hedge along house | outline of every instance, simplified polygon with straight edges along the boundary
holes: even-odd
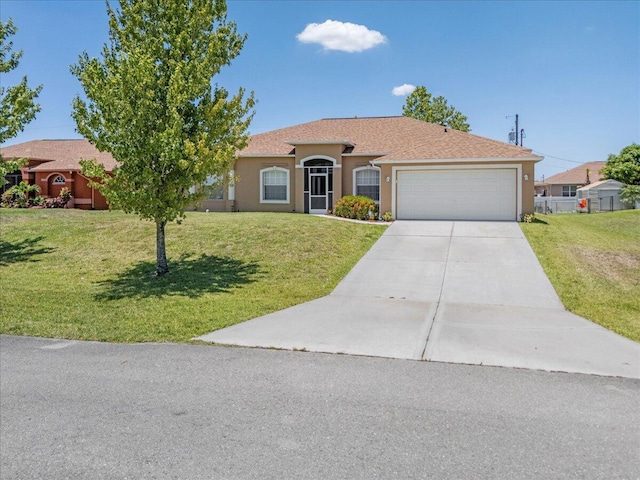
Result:
[[[69,189],[73,197],[71,203],[75,208],[86,209],[104,209],[108,208],[106,200],[98,190],[89,186],[89,179],[81,174],[80,159],[94,159],[103,164],[109,173],[118,164],[109,153],[100,152],[85,139],[75,139],[73,140],[35,140],[1,148],[0,155],[7,160],[15,158],[28,158],[28,164],[21,168],[19,173],[11,174],[12,183],[17,183],[21,180],[40,186],[40,194],[44,197],[56,197],[60,195],[60,191],[65,187]]]
[[[364,195],[374,199],[379,205],[381,213],[390,212],[397,219],[520,220],[523,214],[534,212],[534,164],[544,158],[533,154],[531,150],[406,117],[325,119],[251,136],[248,146],[239,152],[232,175],[236,180],[233,185],[224,187],[215,197],[204,202],[197,208],[215,211],[273,211],[324,214],[331,210],[338,199],[346,195]]]

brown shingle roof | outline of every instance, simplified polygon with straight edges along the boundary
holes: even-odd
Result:
[[[402,116],[359,118],[324,119],[251,136],[248,147],[239,152],[240,156],[290,155],[296,143],[334,143],[352,145],[350,154],[375,155],[380,160],[391,161],[441,159],[474,159],[495,158],[540,160],[544,158],[533,154],[531,150],[452,129],[445,130],[442,126]],[[79,160],[84,159],[95,159],[104,165],[109,172],[118,164],[109,153],[99,151],[85,139],[69,140],[35,140],[1,148],[0,153],[4,159],[27,158],[47,161],[30,169],[34,171],[80,170]]]
[[[352,154],[375,154],[381,156],[383,160],[414,160],[472,158],[499,158],[541,160],[543,157],[532,154],[531,150],[521,147],[450,129],[446,132],[443,126],[401,116],[396,117],[387,117],[324,119],[286,128],[276,130],[252,136],[248,146],[240,152],[240,156],[283,155],[292,154],[292,144],[314,142],[323,143],[328,142],[343,143],[348,141],[354,144]]]
[[[82,159],[95,159],[98,163],[102,163],[107,171],[111,171],[118,164],[110,153],[99,151],[85,139],[74,139],[72,140],[35,140],[0,148],[0,154],[4,159],[23,158],[45,161],[41,164],[31,168],[32,171],[76,171],[81,169],[79,162]]]
[[[596,162],[588,162],[571,169],[564,172],[553,175],[538,183],[544,185],[582,185],[586,183],[587,169],[589,169],[589,178],[592,183],[603,179],[604,177],[600,175],[599,170],[604,167],[606,162],[602,161],[598,161]]]

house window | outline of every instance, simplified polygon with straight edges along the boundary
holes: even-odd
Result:
[[[207,190],[209,200],[224,200],[223,189],[223,184],[221,179],[214,175],[212,176],[208,176],[204,184]]]
[[[222,179],[217,176],[213,175],[207,177],[205,181],[201,185],[199,189],[195,186],[190,187],[188,191],[191,196],[195,194],[197,190],[201,190],[206,192],[208,199],[213,200],[224,200],[224,185]]]
[[[17,185],[22,181],[22,177],[21,173],[16,173],[18,174],[9,174],[4,177],[6,182],[6,184],[0,188],[0,193],[3,193],[10,188],[16,185]]]
[[[289,203],[289,170],[278,167],[271,167],[260,171],[260,177],[261,203]]]
[[[565,197],[572,197],[576,196],[577,185],[563,185],[562,188],[562,196]]]
[[[52,184],[57,185],[63,185],[66,183],[65,178],[61,175],[57,175],[54,179],[52,183]]]
[[[378,203],[380,199],[380,169],[373,167],[364,167],[354,170],[354,194],[368,197]]]

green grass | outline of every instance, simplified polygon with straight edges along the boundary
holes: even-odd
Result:
[[[117,342],[185,342],[198,335],[275,311],[328,294],[385,230],[383,226],[359,224],[299,214],[233,213],[189,213],[181,225],[167,225],[167,251],[171,272],[165,277],[155,277],[155,225],[120,212],[65,210],[2,210],[0,217],[0,333]]]
[[[538,221],[530,224],[522,224],[522,229],[565,307],[575,313],[629,338],[640,342],[640,210],[595,214],[562,214],[537,216]]]

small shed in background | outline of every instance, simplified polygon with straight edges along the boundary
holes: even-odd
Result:
[[[626,185],[615,180],[601,180],[582,187],[576,190],[576,197],[578,204],[578,211],[591,213],[596,212],[604,212],[621,210],[626,209],[620,198],[620,191]]]

